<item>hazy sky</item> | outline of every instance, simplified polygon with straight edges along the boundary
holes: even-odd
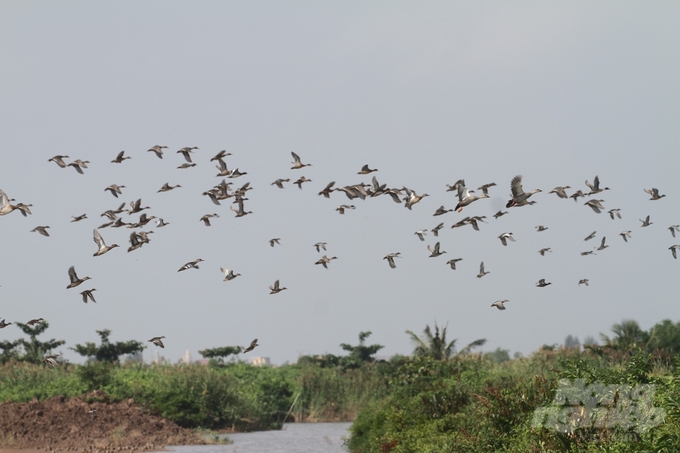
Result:
[[[680,264],[667,248],[680,242],[666,228],[680,222],[680,26],[680,4],[672,2],[88,2],[6,1],[0,4],[0,188],[19,202],[31,204],[33,214],[25,218],[17,211],[0,218],[0,318],[23,322],[41,316],[51,323],[44,337],[67,340],[58,351],[73,362],[83,360],[67,347],[99,339],[94,330],[111,329],[113,342],[166,335],[164,356],[175,362],[184,352],[229,345],[244,345],[258,337],[260,345],[252,354],[270,357],[273,363],[296,360],[300,354],[341,353],[340,342],[356,344],[359,331],[373,331],[367,342],[385,345],[380,356],[413,351],[405,329],[421,333],[426,324],[446,325],[460,347],[478,338],[488,338],[484,351],[499,347],[527,354],[545,344],[562,343],[567,335],[596,336],[623,319],[636,319],[645,330],[664,318],[680,321]],[[154,230],[149,244],[128,254],[130,228],[101,228],[104,241],[122,246],[96,258],[92,230],[107,220],[100,213],[137,199],[171,225]],[[250,181],[245,208],[254,214],[236,219],[227,199],[218,207],[201,194],[221,181],[211,157],[224,149],[233,154],[225,162],[248,174],[232,180],[235,189]],[[316,194],[332,180],[340,187],[370,181],[373,174],[381,184],[430,194],[410,211],[387,196],[351,200],[335,191],[329,200]],[[596,195],[608,209],[621,208],[622,219],[613,220],[577,202],[547,193],[557,185],[586,191],[596,174],[610,190]],[[432,215],[441,204],[452,210],[458,197],[445,186],[463,178],[471,189],[493,182],[489,199],[438,217]],[[541,188],[533,206],[514,208],[497,220],[491,216],[507,202],[511,178],[523,174],[525,191]],[[84,175],[47,161],[57,153],[92,162]],[[480,231],[449,226],[468,215],[486,215]],[[328,243],[329,270],[314,264],[321,256],[312,245],[320,240]],[[185,160],[176,150],[195,145],[195,168],[177,169]],[[68,291],[68,267],[92,279]],[[445,222],[438,239],[429,232],[422,243],[413,232]],[[12,340],[24,335],[13,325],[0,330],[0,340]],[[313,166],[291,171],[291,150]],[[96,287],[96,303],[83,304],[79,291]],[[430,259],[427,247],[439,240],[446,255]],[[127,186],[118,200],[103,189],[113,183]],[[219,267],[233,269],[243,276],[224,283]],[[202,257],[201,269],[176,272],[184,263]],[[667,197],[653,202],[643,189],[656,187]],[[268,287],[278,278],[288,290],[270,296]],[[608,248],[588,257],[579,254],[598,246],[605,235]],[[389,267],[384,255],[401,251],[396,270]],[[147,151],[153,145],[167,145],[164,160]],[[517,241],[503,247],[497,236],[511,231]],[[220,214],[208,228],[198,219],[209,212]],[[38,225],[50,225],[50,238],[29,231]],[[120,164],[109,163],[122,149],[132,158]],[[380,171],[366,176],[356,174],[365,163]],[[510,299],[504,312],[489,306],[498,299]],[[292,178],[282,191],[271,184],[276,178]],[[165,182],[183,187],[167,193],[156,193]],[[313,181],[298,188],[290,183],[303,175]],[[335,209],[343,203],[357,206],[341,216]],[[649,215],[654,225],[642,229],[640,220]],[[482,260],[490,274],[476,278]],[[268,240],[280,236],[282,245],[270,248]],[[72,224],[71,217],[87,213],[88,219]],[[455,272],[445,261],[461,257]],[[553,284],[544,288],[534,286],[541,277]],[[617,234],[632,230],[628,244]],[[151,345],[143,354],[148,361],[156,348]],[[553,250],[542,258],[537,251],[545,246]],[[127,223],[140,216],[122,214]]]

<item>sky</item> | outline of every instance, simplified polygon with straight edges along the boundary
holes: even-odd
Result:
[[[0,188],[18,202],[33,205],[27,218],[16,211],[0,218],[0,317],[16,323],[43,316],[51,325],[41,339],[64,339],[66,344],[53,351],[76,363],[84,360],[68,347],[99,340],[96,330],[111,329],[111,341],[144,341],[147,362],[158,348],[145,341],[164,334],[165,348],[158,353],[175,363],[187,350],[196,360],[200,349],[260,342],[253,354],[280,364],[306,354],[344,354],[340,343],[358,344],[358,332],[372,331],[367,343],[385,345],[378,355],[410,354],[414,348],[405,330],[419,332],[437,322],[460,347],[486,337],[485,352],[500,348],[529,355],[544,344],[563,343],[567,335],[599,337],[624,319],[634,319],[646,330],[663,319],[680,320],[680,264],[667,248],[680,242],[667,228],[680,222],[680,27],[680,5],[672,2],[217,2],[149,1],[87,2],[7,1],[0,4]],[[100,228],[104,240],[121,246],[94,258],[93,230],[106,221],[100,213],[141,198],[145,211],[170,223],[161,229],[149,222],[150,243],[128,253],[130,228]],[[237,219],[227,199],[218,206],[201,194],[223,180],[211,159],[221,150],[230,151],[226,164],[248,174],[229,180],[235,188],[250,182],[245,209],[253,213]],[[429,194],[410,211],[387,196],[350,200],[341,192],[332,192],[330,200],[316,194],[333,180],[337,187],[371,182],[371,176],[389,187]],[[621,208],[621,220],[583,206],[589,198],[562,199],[548,192],[558,185],[584,191],[597,174],[607,190],[590,198],[601,199],[606,209]],[[461,178],[471,190],[493,182],[489,195],[458,212],[432,216],[440,205],[453,210],[458,196],[446,188]],[[502,218],[491,217],[508,201],[513,176],[523,175],[524,190],[542,189],[532,206],[514,207]],[[56,154],[91,162],[82,174],[47,161]],[[449,226],[470,215],[487,216],[479,231]],[[91,280],[67,290],[69,266]],[[183,147],[194,147],[194,168],[180,169]],[[437,239],[429,232],[421,242],[413,232],[445,222]],[[314,264],[322,255],[312,245],[326,241],[329,269]],[[15,325],[0,330],[0,342],[24,336]],[[118,200],[103,189],[113,183],[126,186]],[[79,291],[92,288],[97,302],[83,304]],[[168,145],[162,160],[146,150],[155,145]],[[427,248],[438,241],[445,255],[430,258]],[[655,187],[666,197],[652,202],[644,189]],[[291,151],[311,166],[293,170]],[[268,287],[278,279],[287,290],[270,296]],[[580,254],[598,247],[604,236],[609,247],[586,257]],[[184,263],[202,258],[198,268],[177,272]],[[510,231],[516,241],[503,246],[497,236]],[[242,275],[224,282],[220,266]],[[395,270],[382,257],[400,251]],[[121,150],[131,158],[120,164],[110,163]],[[283,190],[271,185],[277,178],[291,178]],[[157,192],[165,182],[182,187],[166,193]],[[30,231],[48,224],[50,238]],[[369,175],[357,174],[364,164],[379,170]],[[340,215],[335,209],[343,203],[357,207]],[[217,212],[209,228],[198,219]],[[140,215],[121,213],[122,220],[134,223]],[[291,183],[302,176],[312,180],[299,188]],[[489,306],[508,298],[505,312]],[[482,260],[490,274],[476,279]],[[553,284],[542,289],[535,286],[542,277]],[[632,236],[626,244],[618,234],[628,229]],[[653,224],[642,229],[640,220],[649,215]],[[462,257],[453,271],[445,262]]]

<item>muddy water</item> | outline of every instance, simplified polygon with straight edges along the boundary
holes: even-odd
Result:
[[[352,423],[299,423],[284,425],[284,429],[279,431],[269,431],[231,434],[228,436],[234,443],[225,445],[185,446],[168,447],[167,450],[178,453],[346,453],[347,451],[343,446],[343,442],[349,435],[348,430]]]

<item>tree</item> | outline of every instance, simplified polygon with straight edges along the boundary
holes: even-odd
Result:
[[[200,350],[198,352],[202,357],[211,359],[211,364],[222,365],[224,364],[227,357],[231,355],[235,355],[241,353],[242,349],[240,346],[225,346],[227,347],[222,347]]]
[[[600,334],[606,345],[617,349],[621,349],[625,350],[630,349],[636,346],[639,347],[644,348],[649,338],[649,333],[641,329],[637,322],[634,320],[622,320],[621,324],[614,324],[611,329],[614,334],[613,339],[603,334]]]
[[[674,324],[670,319],[665,319],[653,326],[650,330],[649,335],[649,339],[647,342],[647,348],[649,351],[664,350],[672,354],[680,353],[680,323]]]
[[[143,350],[146,346],[140,342],[133,340],[122,342],[110,343],[109,338],[111,331],[107,329],[100,331],[96,331],[101,339],[101,345],[97,347],[94,343],[88,342],[83,345],[77,344],[74,348],[70,348],[79,354],[88,358],[93,357],[96,361],[101,362],[118,363],[120,356],[127,354],[134,354]]]
[[[372,362],[375,360],[372,356],[385,346],[377,344],[367,346],[364,344],[365,340],[373,333],[369,331],[359,332],[359,345],[354,346],[344,343],[340,344],[341,348],[349,352],[349,355],[342,358],[340,363],[346,368],[357,368],[367,362]]]
[[[572,335],[568,335],[565,340],[564,345],[567,348],[573,348],[580,349],[580,343],[578,337],[573,337]]]
[[[454,355],[457,338],[447,343],[446,336],[448,323],[441,331],[441,335],[437,324],[435,321],[435,332],[434,336],[428,324],[424,330],[424,339],[418,336],[410,330],[405,331],[416,345],[412,355],[430,357],[436,360],[448,360]],[[480,347],[486,343],[486,339],[478,339],[469,344],[462,349],[460,353],[465,354],[469,353],[473,348]]]
[[[0,355],[0,364],[5,363],[13,359],[19,359],[19,354],[17,348],[19,342],[17,341],[12,342],[8,341],[2,341],[0,344],[0,349],[3,351]]]
[[[502,349],[498,346],[496,350],[485,354],[491,360],[496,363],[502,363],[510,360],[509,350]]]
[[[23,339],[16,340],[16,344],[22,346],[23,350],[23,354],[19,356],[19,360],[36,364],[40,364],[45,355],[49,355],[52,350],[64,344],[65,340],[57,340],[53,339],[43,342],[39,341],[36,337],[42,334],[50,326],[47,321],[43,320],[33,326],[17,322],[15,323],[24,333],[29,336],[29,340]]]

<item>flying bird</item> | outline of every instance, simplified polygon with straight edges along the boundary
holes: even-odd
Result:
[[[540,256],[545,256],[545,253],[548,252],[552,252],[550,248],[542,248],[538,253],[542,255]]]
[[[146,151],[149,152],[154,152],[157,156],[158,158],[162,159],[163,157],[163,152],[162,150],[169,147],[161,145],[156,145]]]
[[[394,258],[400,257],[400,252],[394,252],[396,253],[391,253],[385,256],[383,259],[387,260],[389,265],[392,269],[396,268],[396,265],[394,261]]]
[[[477,274],[477,278],[481,278],[491,272],[485,271],[484,266],[484,262],[482,261],[480,265],[480,271],[478,275]]]
[[[313,246],[315,247],[317,252],[320,252],[320,249],[323,249],[325,252],[327,243],[325,242],[318,242]]]
[[[431,229],[431,231],[435,237],[438,237],[439,229],[440,231],[443,227],[444,225],[442,222],[435,227]]]
[[[362,167],[362,169],[357,173],[360,174],[369,174],[369,173],[377,171],[377,169],[370,169],[368,165],[369,164],[367,164]]]
[[[534,189],[533,191],[526,193],[523,191],[522,184],[522,175],[518,175],[513,178],[511,182],[511,186],[512,198],[506,203],[506,209],[515,206],[522,206],[533,203],[529,202],[528,200],[532,195],[543,191],[540,189]]]
[[[499,236],[498,237],[503,245],[503,246],[507,246],[507,240],[509,240],[513,242],[515,242],[515,240],[512,236],[513,233],[503,233]]]
[[[544,279],[540,279],[536,285],[538,287],[544,287],[552,284],[552,283],[544,281],[546,280]]]
[[[327,269],[328,268],[327,264],[330,263],[331,260],[336,259],[338,258],[334,256],[330,258],[325,255],[322,258],[315,262],[316,265],[320,264],[325,268]]]
[[[456,264],[457,262],[462,260],[462,258],[455,258],[455,259],[448,260],[446,264],[450,265],[450,266],[452,270],[456,270]]]
[[[66,155],[57,155],[47,160],[49,161],[47,162],[55,162],[59,167],[64,168],[66,167],[66,164],[63,159],[68,158],[70,157]]]
[[[243,352],[244,354],[251,351],[256,347],[260,345],[257,343],[258,339],[254,339],[248,347],[243,350]]]
[[[631,238],[631,232],[632,231],[628,230],[620,233],[618,234],[623,238],[625,242],[628,242],[628,238]]]
[[[578,281],[579,286],[582,284],[586,284],[584,285],[589,286],[589,280],[587,279],[582,279]]]
[[[125,160],[127,159],[131,159],[131,157],[127,156],[124,157],[124,155],[125,151],[121,151],[114,160],[111,161],[111,163],[121,163]]]
[[[94,288],[92,289],[83,291],[80,293],[82,297],[84,303],[88,303],[88,297],[92,302],[96,303],[96,301],[92,293],[92,292],[97,290]]]
[[[51,227],[47,226],[38,226],[33,229],[29,232],[37,232],[44,236],[48,237],[50,236],[46,229]]]
[[[677,260],[677,251],[680,250],[680,245],[677,245],[677,244],[670,247],[669,248],[675,260],[676,258]]]
[[[649,226],[653,224],[654,223],[650,222],[650,216],[648,215],[645,220],[639,219],[642,223],[641,227],[645,227]]]
[[[273,247],[276,245],[280,245],[280,238],[274,238],[269,240],[269,244],[272,248]]]
[[[430,253],[429,257],[437,257],[447,252],[443,251],[440,251],[440,242],[437,242],[433,249],[432,247],[428,245],[427,248]]]
[[[346,209],[355,209],[355,206],[353,205],[342,205],[335,209],[341,214],[344,214]]]
[[[274,285],[269,287],[270,291],[270,294],[276,294],[282,291],[288,289],[285,287],[280,287],[279,279],[274,282]]]
[[[568,197],[565,190],[570,188],[570,186],[560,186],[556,187],[548,193],[555,193],[558,197],[566,199]]]
[[[104,191],[110,191],[110,192],[114,197],[118,198],[118,195],[122,193],[121,189],[126,187],[124,185],[120,186],[116,184],[111,184],[111,185],[105,188]]]
[[[278,188],[283,189],[284,189],[283,183],[285,182],[289,182],[291,180],[288,178],[284,179],[278,179],[271,183],[270,185],[276,185]]]
[[[586,195],[593,195],[601,192],[605,190],[611,190],[607,187],[603,188],[598,187],[600,186],[599,176],[595,176],[593,184],[591,184],[586,180],[585,184],[590,188],[590,192]]]
[[[423,236],[427,234],[427,229],[423,229],[425,230],[419,230],[414,233],[416,235],[417,235],[420,240],[423,241],[425,240]]]
[[[505,310],[506,308],[503,304],[509,302],[509,300],[500,300],[498,301],[497,301],[492,304],[491,303],[491,307],[497,307],[499,311],[500,310]]]
[[[593,231],[592,233],[585,238],[584,237],[584,241],[587,241],[595,237],[596,233],[596,231]]]
[[[204,261],[204,260],[199,258],[199,259],[194,260],[187,263],[181,267],[179,269],[177,272],[183,271],[191,268],[198,269],[199,269],[198,263]]]
[[[311,166],[311,164],[303,164],[300,159],[300,158],[295,152],[291,152],[291,154],[294,160],[292,169],[300,169],[307,166]]]
[[[40,322],[44,321],[44,319],[42,318],[38,318],[36,319],[32,319],[25,324],[32,326]]]
[[[165,337],[166,336],[157,336],[159,337],[154,337],[147,341],[150,342],[159,347],[164,348],[164,345],[162,341]]]
[[[219,215],[215,213],[213,214],[207,214],[201,217],[199,220],[204,222],[205,226],[211,226],[210,219],[211,218],[219,218]]]
[[[116,243],[109,246],[106,245],[101,235],[96,228],[93,231],[93,239],[98,248],[98,250],[92,256],[99,256],[104,254],[110,250],[114,248],[119,247]]]
[[[454,209],[458,212],[462,212],[463,208],[464,207],[469,205],[473,202],[485,198],[489,198],[489,195],[485,192],[479,196],[471,194],[468,190],[463,184],[458,184],[458,195],[459,201]]]
[[[594,200],[590,200],[583,205],[589,206],[594,212],[599,213],[606,208],[600,203],[604,201],[605,200],[598,200],[592,199]]]
[[[659,193],[658,189],[654,188],[650,189],[644,189],[645,192],[651,195],[650,201],[651,200],[658,200],[666,196],[667,195],[659,195]]]
[[[620,219],[622,218],[620,213],[620,209],[616,208],[618,209],[612,209],[608,211],[612,220],[616,219],[615,218],[615,216],[619,218]]]
[[[175,152],[183,155],[187,163],[192,163],[192,160],[190,154],[191,152],[192,154],[194,149],[198,149],[198,147],[185,147]]]
[[[73,288],[78,286],[84,282],[85,281],[90,279],[91,278],[87,276],[82,278],[82,279],[77,276],[74,266],[72,266],[68,269],[68,273],[70,280],[70,284],[65,288],[68,289]]]
[[[676,237],[676,232],[680,232],[680,225],[672,225],[667,229],[669,229],[671,233],[674,238]]]
[[[548,229],[549,228],[542,225],[539,225],[535,227],[538,232],[540,232],[544,231]]]
[[[241,275],[242,274],[238,273],[235,274],[233,270],[225,269],[227,268],[220,267],[221,272],[225,275],[225,277],[223,281],[228,281],[232,280]]]

